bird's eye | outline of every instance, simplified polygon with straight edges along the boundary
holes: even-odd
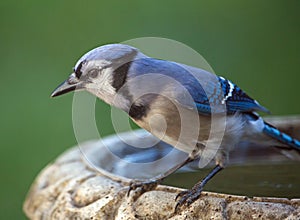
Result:
[[[92,69],[90,70],[88,75],[92,78],[96,78],[98,76],[99,72],[99,70],[97,69]]]

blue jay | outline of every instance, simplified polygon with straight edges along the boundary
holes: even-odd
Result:
[[[172,169],[146,182],[132,183],[129,191],[140,187],[146,190],[152,187],[170,174],[186,164],[198,158],[202,161],[215,160],[216,165],[208,175],[190,190],[183,191],[176,197],[177,203],[175,211],[183,205],[189,205],[199,198],[204,185],[216,174],[224,168],[228,160],[229,153],[239,142],[244,140],[272,146],[277,146],[286,151],[296,151],[297,155],[300,151],[300,142],[277,129],[263,120],[257,113],[258,111],[267,112],[269,111],[254,100],[236,85],[228,80],[201,69],[175,62],[151,58],[142,53],[136,48],[121,44],[110,44],[93,49],[81,57],[76,64],[73,72],[68,79],[56,88],[50,96],[55,97],[76,90],[86,90],[110,105],[126,111],[136,124],[150,132],[155,136],[188,154],[186,160],[179,164],[174,165]]]

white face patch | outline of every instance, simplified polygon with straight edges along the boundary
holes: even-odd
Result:
[[[82,74],[80,78],[84,83],[84,86],[87,91],[96,96],[108,104],[113,105],[124,110],[127,110],[129,106],[129,101],[125,99],[122,95],[117,95],[115,87],[113,87],[114,69],[111,65],[111,62],[104,60],[92,60],[83,63],[81,69]],[[96,69],[99,73],[94,77],[90,76],[90,72]],[[78,61],[75,67],[79,66],[82,61]]]
[[[89,78],[89,82],[87,82],[85,88],[86,86],[87,91],[95,95],[99,98],[103,100],[109,104],[111,104],[113,99],[116,94],[115,88],[112,86],[113,76],[113,69],[111,68],[105,68],[107,69],[102,69],[98,76],[96,78],[90,79]]]
[[[85,81],[85,87],[87,91],[93,94],[106,102],[110,104],[110,99],[115,95],[115,91],[111,84],[112,84],[112,77],[113,79],[112,72],[112,68],[105,68],[111,64],[111,62],[104,60],[92,60],[83,63],[81,69],[82,74],[81,79]],[[96,78],[92,78],[88,76],[89,72],[94,69],[95,69],[99,71],[99,73]],[[79,60],[75,66],[75,70],[79,66],[82,61],[83,60]]]
[[[113,80],[113,69],[114,68],[110,67],[102,70],[96,78],[90,79],[90,80],[85,86],[86,90],[99,98],[105,102],[109,104],[117,107],[126,111],[128,111],[128,109],[130,105],[129,100],[125,99],[122,95],[117,95],[115,88],[112,86]]]

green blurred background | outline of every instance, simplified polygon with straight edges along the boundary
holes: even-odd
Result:
[[[184,43],[195,49],[204,56],[217,73],[229,78],[258,100],[276,115],[300,114],[299,96],[300,26],[300,1],[205,1],[98,1],[72,1],[68,0],[36,1],[32,0],[22,1],[1,0],[0,5],[1,43],[0,62],[1,73],[0,86],[1,103],[0,113],[1,123],[0,127],[1,141],[0,151],[2,157],[0,161],[1,172],[0,193],[0,219],[25,219],[22,209],[22,203],[33,180],[40,170],[64,151],[76,143],[72,126],[72,94],[52,100],[49,95],[56,86],[67,77],[76,61],[86,51],[99,45],[127,40],[132,38],[153,36],[173,39]],[[107,106],[100,104],[98,110],[100,125],[109,121],[110,110]],[[106,134],[113,133],[113,128],[109,127],[100,129]]]

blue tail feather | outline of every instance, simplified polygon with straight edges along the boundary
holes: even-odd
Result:
[[[296,139],[295,139],[288,135],[278,130],[278,129],[271,125],[265,122],[265,125],[263,131],[266,134],[279,141],[284,144],[285,144],[299,151],[300,153],[300,141]]]

